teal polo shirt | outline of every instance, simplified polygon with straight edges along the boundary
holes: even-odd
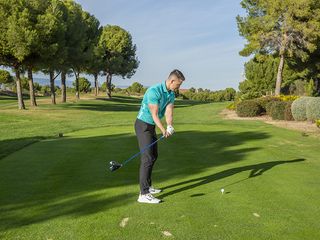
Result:
[[[166,106],[170,103],[172,103],[173,104],[175,99],[175,95],[173,91],[168,91],[166,87],[166,83],[162,82],[147,89],[146,93],[144,95],[139,112],[137,118],[145,122],[150,124],[155,125],[155,121],[154,123],[148,104],[153,104],[158,105],[159,109],[158,111],[158,115],[160,119],[165,115]]]

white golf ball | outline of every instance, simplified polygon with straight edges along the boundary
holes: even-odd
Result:
[[[222,195],[224,193],[224,189],[222,187],[221,191]]]

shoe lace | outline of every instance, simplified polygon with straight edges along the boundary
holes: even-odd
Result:
[[[150,194],[145,195],[152,200],[156,199],[153,195],[149,193]]]

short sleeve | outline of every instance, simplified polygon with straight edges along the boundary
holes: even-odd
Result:
[[[148,104],[153,104],[158,105],[159,103],[159,99],[160,99],[156,90],[154,89],[150,89],[147,94],[147,100]]]

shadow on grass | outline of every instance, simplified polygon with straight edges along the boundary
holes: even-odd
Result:
[[[39,141],[45,139],[45,137],[37,136],[33,136],[35,137],[24,138],[14,139],[4,140],[0,141],[0,150],[1,148],[0,155],[0,160],[9,155],[15,152]]]
[[[114,173],[108,171],[108,161],[115,160],[121,162],[133,155],[138,151],[137,141],[135,136],[127,134],[117,135],[92,137],[88,138],[64,138],[41,141],[7,157],[4,161],[0,161],[0,222],[1,220],[0,231],[17,228],[27,225],[39,223],[60,217],[69,216],[84,216],[133,203],[139,190],[138,183],[138,175],[139,163],[137,159]],[[153,177],[159,182],[172,178],[185,177],[200,173],[208,168],[244,160],[247,154],[260,148],[249,148],[245,146],[248,142],[266,139],[271,136],[263,132],[246,132],[216,131],[208,132],[189,131],[178,133],[173,137],[159,144],[160,157],[155,168],[156,172]],[[288,163],[286,160],[281,162],[269,163],[241,167],[165,187],[166,189],[183,184],[192,183],[191,185],[166,193],[163,197],[205,184],[246,170],[255,170],[254,175],[258,175],[278,164]],[[136,186],[135,191],[132,186]]]
[[[234,175],[244,171],[251,171],[247,179],[259,176],[276,166],[283,164],[295,163],[305,161],[305,159],[293,159],[295,160],[279,161],[274,161],[257,164],[233,168],[229,169],[203,177],[191,179],[191,180],[184,181],[171,185],[161,188],[164,190],[187,184],[190,185],[185,186],[158,196],[161,199],[171,195],[175,194],[198,187],[202,185],[210,183],[214,181]],[[226,186],[234,185],[230,184]],[[241,181],[235,182],[237,183]]]

